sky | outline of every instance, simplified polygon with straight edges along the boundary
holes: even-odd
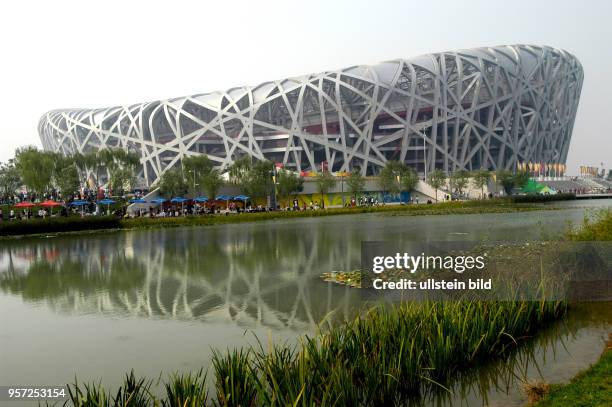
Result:
[[[260,83],[269,80],[429,53],[475,47],[514,44],[548,45],[564,49],[577,57],[583,65],[585,78],[567,162],[569,174],[577,174],[579,165],[612,167],[612,121],[610,117],[612,54],[608,50],[612,35],[612,0],[515,0],[343,1],[186,1],[122,0],[74,1],[53,0],[4,3],[0,22],[0,163],[13,157],[16,148],[28,144],[41,146],[37,131],[38,120],[46,111],[61,108],[95,108],[149,101]]]

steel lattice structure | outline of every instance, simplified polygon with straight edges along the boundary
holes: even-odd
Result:
[[[355,66],[339,70],[268,82],[252,87],[240,87],[222,91],[139,104],[98,109],[55,110],[44,114],[38,126],[44,148],[68,154],[106,148],[125,148],[139,153],[142,165],[141,177],[147,185],[154,183],[165,170],[179,165],[182,157],[204,153],[223,170],[242,155],[271,160],[297,171],[318,171],[324,162],[331,171],[345,171],[357,167],[365,174],[375,174],[387,160],[401,160],[420,172],[440,168],[446,171],[461,169],[513,169],[520,162],[565,163],[583,80],[583,71],[578,59],[563,50],[545,46],[513,45],[430,54],[409,59],[400,59],[369,66]]]

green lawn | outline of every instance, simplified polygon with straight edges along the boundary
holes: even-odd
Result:
[[[545,396],[544,399],[537,404],[538,407],[554,407],[558,406],[589,407],[612,406],[612,333],[611,338],[608,342],[607,349],[597,363],[585,371],[577,375],[569,384],[552,386],[550,393]]]

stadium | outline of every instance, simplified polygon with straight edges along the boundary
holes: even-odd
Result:
[[[155,184],[165,170],[179,166],[182,158],[190,155],[205,154],[223,170],[239,157],[247,155],[259,160],[267,159],[295,172],[348,171],[357,168],[365,175],[375,175],[387,160],[401,160],[422,175],[433,170],[515,169],[528,162],[565,164],[583,80],[583,71],[578,59],[565,51],[548,46],[510,45],[438,53],[368,65],[359,65],[337,70],[267,82],[257,85],[131,105],[96,109],[62,109],[48,112],[40,119],[39,132],[44,149],[69,154],[107,148],[122,148],[137,153],[142,164],[138,178],[147,186]]]

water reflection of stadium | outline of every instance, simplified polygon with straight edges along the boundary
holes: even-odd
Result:
[[[31,241],[26,244],[11,242],[0,248],[0,288],[5,292],[19,295],[25,300],[45,303],[55,311],[79,314],[91,313],[185,320],[230,321],[245,327],[262,326],[302,330],[311,328],[329,315],[341,318],[349,317],[359,300],[359,294],[353,290],[322,283],[317,277],[322,271],[353,268],[359,260],[358,244],[330,243],[320,230],[312,236],[293,236],[290,230],[258,228],[242,235],[233,230],[210,229],[205,232],[201,229],[164,230]]]

